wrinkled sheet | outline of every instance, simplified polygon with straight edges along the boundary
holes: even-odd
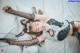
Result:
[[[66,19],[70,21],[75,20],[79,20],[80,18],[80,3],[78,2],[68,2],[68,0],[5,0],[7,1],[3,0],[0,0],[0,31],[1,35],[0,33],[0,38],[6,38],[4,37],[13,39],[15,38],[14,35],[8,34],[6,33],[10,33],[17,34],[22,30],[21,26],[22,27],[19,21],[23,18],[21,17],[15,16],[4,12],[3,10],[2,12],[2,7],[6,5],[8,5],[12,7],[13,9],[25,12],[32,13],[31,8],[32,7],[34,6],[38,9],[36,10],[41,9],[44,13],[44,14],[48,16],[49,18],[53,18],[61,22],[64,20],[66,20]],[[68,36],[65,40],[56,42],[52,42],[49,40],[48,39],[46,40],[44,45],[42,46],[44,47],[39,47],[39,53],[79,53],[80,51],[77,50],[80,50],[79,48],[79,44],[77,38],[75,37]],[[6,49],[6,53],[22,53],[21,47],[17,46],[10,46],[4,43],[0,42],[0,48],[3,47]],[[11,48],[10,50],[6,48]],[[13,48],[16,50],[11,49]]]

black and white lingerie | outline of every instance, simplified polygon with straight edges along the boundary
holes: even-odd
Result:
[[[45,34],[43,35],[47,35],[47,38],[53,40],[53,41],[56,40],[61,41],[65,39],[68,35],[70,28],[70,23],[66,20],[63,22],[59,22],[53,19],[51,19],[45,24],[46,28],[46,31],[45,29],[43,33]],[[55,30],[55,32],[51,38],[47,31],[50,30],[51,28],[54,32]]]

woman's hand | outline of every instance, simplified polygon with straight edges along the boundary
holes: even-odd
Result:
[[[42,35],[38,37],[39,42],[45,42],[46,37]]]
[[[8,11],[9,9],[13,9],[12,8],[8,6],[5,6],[1,9],[4,10],[5,12]]]

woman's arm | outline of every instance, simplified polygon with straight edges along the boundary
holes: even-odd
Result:
[[[44,36],[40,36],[40,37],[30,40],[26,40],[18,41],[9,39],[3,38],[1,39],[0,37],[0,41],[8,43],[11,45],[16,45],[25,46],[29,46],[41,43],[42,42],[46,39],[45,38]]]
[[[46,39],[45,38],[44,36],[40,36],[36,38],[31,40],[27,40],[19,41],[15,41],[11,40],[10,42],[10,40],[8,41],[10,45],[15,45],[26,46],[24,45],[29,46],[41,43],[42,42]]]
[[[39,43],[39,40],[37,39],[29,40],[17,41],[9,39],[4,38],[0,38],[0,42],[5,42],[10,44],[11,45],[15,45],[26,46],[24,45],[29,46],[34,45]]]
[[[8,6],[4,6],[3,9],[5,12],[15,15],[26,18],[27,19],[33,20],[35,16],[36,15],[28,13],[17,11],[18,10],[13,10],[12,8]]]
[[[50,19],[49,18],[43,15],[34,14],[36,15],[33,14],[22,12],[15,10],[14,11],[11,7],[7,6],[4,6],[3,9],[5,12],[15,15],[26,18],[26,19],[35,20],[33,19],[42,21],[46,22]]]
[[[29,46],[33,45],[38,44],[39,40],[38,42],[38,39],[32,39],[34,40],[30,40],[18,41],[9,41],[9,44],[12,45],[16,45],[25,46]]]

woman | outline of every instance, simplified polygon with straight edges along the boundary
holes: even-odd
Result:
[[[21,12],[14,10],[10,7],[9,6],[5,6],[4,8],[3,6],[3,10],[8,13],[19,16],[23,17],[27,19],[31,20],[31,21],[28,28],[27,27],[28,31],[27,33],[31,34],[40,35],[44,36],[42,35],[46,36],[47,34],[51,36],[53,40],[53,36],[55,40],[57,40],[61,41],[65,39],[68,35],[69,34],[73,36],[73,34],[78,34],[79,37],[80,31],[80,22],[77,21],[71,22],[66,21],[62,22],[62,23],[57,21],[53,19],[51,19],[43,15],[32,14]],[[11,44],[18,44],[19,46],[18,42],[16,43],[17,42]],[[57,29],[55,29],[56,26]],[[38,39],[39,41],[41,40],[39,39]],[[36,40],[35,42],[37,42]],[[48,38],[48,37],[47,36],[47,38]],[[44,39],[44,38],[43,37],[43,39]],[[50,37],[50,39],[51,39],[51,38]]]
[[[36,38],[34,35],[29,35],[29,34],[26,34],[27,28],[26,28],[25,22],[27,22],[25,19],[23,19],[20,21],[22,25],[25,26],[22,28],[23,29],[23,31],[18,34],[17,35],[16,34],[13,34],[17,36],[15,38],[17,37],[17,39],[15,39],[16,42],[16,44],[17,42],[20,43],[16,45],[20,45],[20,47],[22,47],[23,49],[20,50],[24,53],[28,52],[27,53],[38,53],[38,44],[40,46],[39,42],[40,43],[40,41],[43,39],[44,40],[45,38],[40,38],[44,36],[40,36]],[[3,42],[6,42],[11,44],[13,42],[15,41],[11,39],[4,39],[2,38],[2,39],[0,39],[0,42],[2,40]],[[35,13],[35,11],[32,11],[33,13]],[[40,41],[38,39],[41,39]],[[25,29],[23,29],[24,27]],[[5,40],[5,41],[3,41],[3,40]],[[23,40],[25,40],[24,42]],[[20,41],[22,41],[22,43]],[[22,36],[22,35],[24,35]],[[35,49],[33,50],[33,49]],[[34,10],[34,9],[33,9]],[[19,41],[19,42],[18,42]],[[11,43],[10,42],[11,42]],[[21,45],[20,44],[21,44]]]

